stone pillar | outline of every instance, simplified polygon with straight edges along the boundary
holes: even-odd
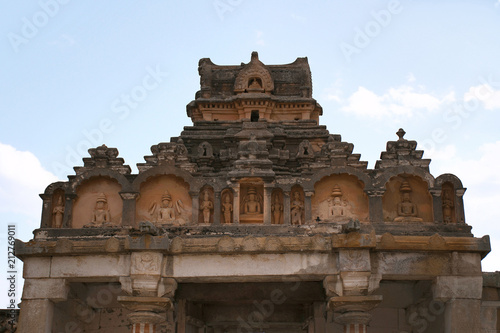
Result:
[[[69,288],[64,279],[25,279],[21,306],[22,310],[19,318],[17,332],[41,333],[52,332],[53,313],[54,309],[54,303],[67,300]]]
[[[197,224],[199,223],[199,216],[200,212],[199,207],[199,194],[198,192],[190,191],[189,193],[192,199],[192,224],[196,225]]]
[[[433,291],[434,301],[444,302],[445,306],[444,313],[445,333],[481,332],[481,302],[483,279],[481,275],[477,276],[438,276],[434,282]]]
[[[221,223],[221,193],[220,191],[216,191],[215,193],[214,191],[214,206],[213,223],[216,225],[220,225]]]
[[[382,295],[368,295],[366,296],[345,296],[331,297],[328,302],[328,310],[335,312],[335,321],[344,326],[344,333],[367,333],[367,328],[372,316],[368,312],[377,306],[382,300]]]
[[[157,324],[166,321],[166,311],[174,309],[171,299],[163,297],[119,296],[118,300],[123,306],[131,311],[128,315],[128,319],[132,326],[131,333],[158,333]]]
[[[310,191],[305,191],[304,202],[305,215],[304,220],[304,224],[308,224],[312,223],[312,206],[311,202],[312,202],[311,198],[314,194],[314,192]]]
[[[43,228],[47,228],[52,227],[52,220],[51,203],[51,199],[52,195],[42,194],[40,194],[41,199],[42,197],[43,203],[42,209],[41,226]]]
[[[456,222],[459,223],[465,223],[464,205],[463,202],[463,196],[466,190],[467,189],[458,189],[454,192],[456,192],[455,209]]]
[[[72,212],[74,200],[77,197],[76,194],[70,194],[72,193],[68,194],[65,194],[65,206],[63,218],[62,227],[65,228],[71,228],[72,218]]]
[[[266,225],[270,225],[272,221],[271,212],[271,200],[272,188],[269,186],[264,186],[264,203],[263,208],[264,222],[262,222]]]
[[[370,222],[383,222],[383,210],[382,199],[384,192],[385,194],[385,189],[373,189],[365,191],[367,194],[369,198],[369,216]]]
[[[240,187],[239,183],[234,185],[233,190],[233,223],[235,224],[239,224],[240,206]]]
[[[290,195],[291,195],[290,191],[283,191],[284,199],[283,218],[283,222],[285,225],[289,225],[291,224],[290,215]]]
[[[442,190],[433,189],[428,191],[432,194],[433,204],[433,212],[434,222],[437,223],[443,223],[444,221],[443,215],[442,198],[441,199]]]
[[[135,226],[136,206],[136,200],[139,195],[139,192],[119,192],[120,195],[123,201],[122,220],[122,226],[131,226],[131,227]]]

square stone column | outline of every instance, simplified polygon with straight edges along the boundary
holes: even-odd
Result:
[[[199,223],[199,193],[197,192],[192,191],[191,190],[190,195],[192,199],[192,224],[195,225]]]
[[[271,204],[272,198],[271,200],[272,188],[269,186],[264,186],[264,205],[263,209],[264,215],[264,219],[263,223],[266,225],[270,225],[272,221],[271,212]]]
[[[21,307],[22,310],[18,322],[18,332],[41,333],[52,332],[52,327],[54,307],[54,303],[66,300],[68,294],[69,288],[64,279],[47,279],[26,279],[23,292]]]
[[[291,224],[290,213],[290,191],[283,191],[284,202],[283,205],[283,222],[285,225],[289,225]]]
[[[433,293],[434,299],[445,303],[445,333],[481,332],[481,325],[480,321],[481,315],[481,302],[483,279],[481,275],[479,276],[438,276],[434,282],[433,289]]]
[[[213,224],[217,225],[221,224],[221,192],[219,191],[215,191],[214,194],[214,209],[213,220]]]
[[[140,193],[137,192],[119,192],[120,195],[123,201],[122,222],[122,226],[135,226],[136,204],[136,200]]]

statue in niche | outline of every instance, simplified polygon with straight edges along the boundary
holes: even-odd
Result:
[[[452,200],[450,192],[452,192],[448,189],[444,189],[446,190],[443,190],[442,200],[443,210],[443,218],[445,223],[451,223],[453,222],[452,211],[453,213],[454,204],[453,200]]]
[[[338,184],[335,184],[332,191],[331,196],[332,197],[328,199],[329,207],[329,216],[337,217],[341,217],[345,215],[344,208],[344,207],[346,203],[342,201],[342,192]]]
[[[167,222],[171,223],[177,220],[176,214],[183,214],[184,210],[184,206],[181,200],[173,201],[171,196],[167,189],[161,197],[161,203],[153,202],[149,209],[149,213],[153,220],[159,222]]]
[[[179,156],[187,156],[187,149],[184,144],[182,138],[178,138],[177,143],[175,150],[176,154]]]
[[[63,200],[62,196],[59,196],[58,199],[57,203],[52,212],[53,218],[53,227],[56,228],[61,228],[62,226],[63,217],[64,213],[64,207]]]
[[[302,213],[304,208],[304,204],[302,200],[298,191],[295,191],[293,195],[293,199],[291,203],[291,224],[294,225],[302,225]]]
[[[279,193],[275,193],[273,197],[273,202],[271,206],[272,214],[273,221],[271,222],[274,224],[280,224],[281,222],[281,218],[283,210],[283,206],[281,203],[280,197]]]
[[[224,201],[222,205],[223,216],[224,218],[224,223],[228,223],[227,224],[231,223],[231,218],[233,210],[233,204],[231,201],[231,196],[228,194],[227,193],[224,197]]]
[[[93,214],[92,220],[90,224],[85,225],[85,227],[96,227],[109,226],[111,223],[110,210],[109,212],[108,205],[106,196],[104,193],[100,193],[97,198],[95,208]]]
[[[262,208],[261,199],[258,195],[255,187],[251,186],[248,190],[246,195],[244,199],[244,206],[243,208],[244,214],[261,214],[262,212]]]
[[[408,182],[404,180],[400,187],[401,197],[401,202],[397,206],[397,212],[398,216],[393,220],[396,222],[420,222],[423,220],[417,216],[418,214],[417,207],[411,200],[410,194],[412,190]]]
[[[209,192],[208,190],[205,190],[203,200],[200,206],[200,210],[202,211],[203,215],[203,223],[210,223],[210,218],[211,212],[214,208],[213,203],[210,199]]]

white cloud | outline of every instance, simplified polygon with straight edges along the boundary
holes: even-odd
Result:
[[[440,108],[443,104],[451,102],[454,98],[454,93],[449,93],[441,98],[428,93],[424,92],[425,88],[419,86],[418,90],[410,85],[403,85],[395,88],[389,88],[383,95],[378,95],[366,88],[360,86],[357,91],[352,94],[347,100],[347,104],[341,108],[342,111],[362,116],[380,117],[393,115],[411,117],[421,111],[434,111]]]
[[[486,110],[500,109],[500,90],[496,90],[488,84],[481,84],[481,85],[470,87],[468,91],[464,95],[464,101],[466,102],[470,101],[474,99],[478,100],[482,102]]]
[[[38,159],[31,152],[25,151],[18,151],[12,146],[0,143],[0,213],[12,213],[21,214],[33,218],[39,218],[41,213],[42,202],[39,196],[51,182],[57,181],[57,177],[42,167]]]

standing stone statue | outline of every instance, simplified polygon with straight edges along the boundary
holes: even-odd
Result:
[[[452,213],[454,206],[453,200],[451,199],[450,190],[443,190],[442,204],[443,208],[443,215],[444,221],[445,223],[449,223],[453,222]]]
[[[59,195],[57,203],[52,212],[53,216],[53,227],[56,228],[60,228],[62,227],[62,223],[64,212],[64,206],[62,198],[63,197]]]
[[[211,212],[213,209],[213,203],[210,199],[208,190],[204,190],[204,197],[202,202],[200,206],[200,210],[202,211],[203,215],[203,222],[208,224],[209,222],[210,224],[210,218]]]
[[[304,207],[304,205],[300,197],[300,192],[296,191],[293,196],[294,196],[293,200],[291,203],[291,221],[292,225],[302,225],[302,214]]]
[[[279,193],[275,193],[273,199],[273,203],[271,207],[273,220],[273,224],[280,224],[281,222],[281,218],[283,210],[283,206],[281,203],[280,197]]]
[[[233,205],[231,201],[231,196],[228,194],[226,194],[224,198],[224,203],[222,204],[222,208],[224,219],[224,223],[228,223],[227,224],[231,223],[231,218],[233,210]]]

